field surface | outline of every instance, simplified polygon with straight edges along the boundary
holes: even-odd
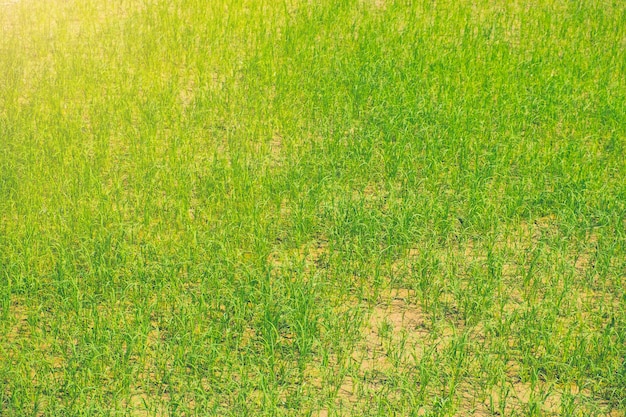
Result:
[[[626,401],[626,2],[619,0],[428,0],[406,1],[380,0],[24,0],[0,2],[0,416],[625,416]]]

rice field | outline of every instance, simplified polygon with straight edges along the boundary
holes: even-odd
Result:
[[[0,416],[626,416],[626,3],[618,0],[282,0],[25,0],[0,2]]]

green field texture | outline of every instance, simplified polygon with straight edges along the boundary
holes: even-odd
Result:
[[[0,416],[624,416],[626,409],[626,2],[619,0],[297,0],[14,0],[0,3]]]

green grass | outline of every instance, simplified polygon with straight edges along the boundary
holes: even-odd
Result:
[[[626,3],[617,0],[457,1],[136,0],[26,0],[0,3],[0,416],[551,416],[625,416],[626,397]]]

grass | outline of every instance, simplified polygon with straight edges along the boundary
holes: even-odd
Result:
[[[626,4],[619,1],[326,1],[186,0],[90,1],[26,0],[0,3],[0,416],[208,416],[624,416],[626,407]]]

